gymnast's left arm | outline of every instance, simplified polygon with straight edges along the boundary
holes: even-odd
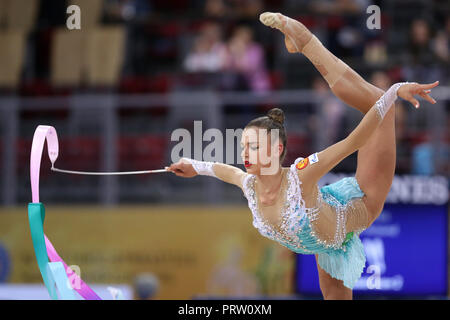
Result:
[[[236,167],[229,165],[221,163],[216,162],[212,162],[200,161],[188,158],[181,158],[179,161],[166,168],[168,171],[172,172],[178,176],[182,177],[189,178],[199,175],[206,175],[215,177],[227,183],[234,184],[242,189],[242,185],[245,175],[244,171]]]
[[[394,105],[397,95],[410,102],[418,108],[420,103],[414,97],[414,95],[419,95],[428,101],[433,104],[437,102],[429,95],[432,89],[440,83],[437,81],[430,84],[404,83],[398,83],[391,86],[380,98],[364,116],[364,117],[358,125],[347,137],[340,141],[315,154],[311,155],[301,163],[296,166],[299,170],[298,174],[301,180],[309,182],[308,186],[312,188],[318,183],[319,179],[334,168],[339,163],[348,156],[362,147],[368,140],[383,120],[389,109]],[[318,163],[313,165],[308,166],[309,163]]]

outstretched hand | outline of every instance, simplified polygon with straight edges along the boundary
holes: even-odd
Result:
[[[190,178],[195,176],[198,174],[197,173],[193,167],[192,164],[185,160],[181,159],[178,162],[173,164],[168,167],[166,167],[166,170],[171,172],[175,174],[180,177]]]
[[[430,96],[431,89],[439,85],[439,81],[435,81],[434,83],[429,84],[425,84],[411,83],[403,85],[398,89],[397,94],[400,97],[408,101],[413,104],[418,109],[420,105],[418,100],[414,98],[414,95],[418,95],[434,105],[437,101]]]

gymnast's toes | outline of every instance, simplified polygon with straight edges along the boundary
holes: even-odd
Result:
[[[281,19],[280,18],[280,14],[276,13],[269,12],[265,12],[261,14],[259,18],[261,22],[265,25],[270,27],[279,29],[282,25]]]

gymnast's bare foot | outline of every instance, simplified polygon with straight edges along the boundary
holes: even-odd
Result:
[[[265,25],[280,30],[285,36],[285,43],[287,50],[291,53],[302,52],[304,46],[308,43],[312,36],[312,34],[303,24],[296,20],[290,18],[279,13],[265,12],[260,15],[260,21]]]

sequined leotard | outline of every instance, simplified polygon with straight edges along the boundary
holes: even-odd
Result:
[[[363,246],[358,236],[367,226],[367,210],[362,199],[364,195],[355,178],[351,177],[344,178],[332,184],[317,189],[317,201],[315,206],[307,208],[302,195],[301,182],[298,176],[296,166],[303,158],[299,157],[290,167],[287,173],[287,184],[285,192],[284,203],[281,210],[280,223],[276,226],[268,222],[260,213],[255,188],[256,175],[246,174],[243,183],[243,189],[253,216],[253,225],[264,236],[278,242],[296,253],[307,254],[318,254],[319,265],[332,276],[343,281],[345,286],[352,288],[360,277],[365,265],[365,256]]]

